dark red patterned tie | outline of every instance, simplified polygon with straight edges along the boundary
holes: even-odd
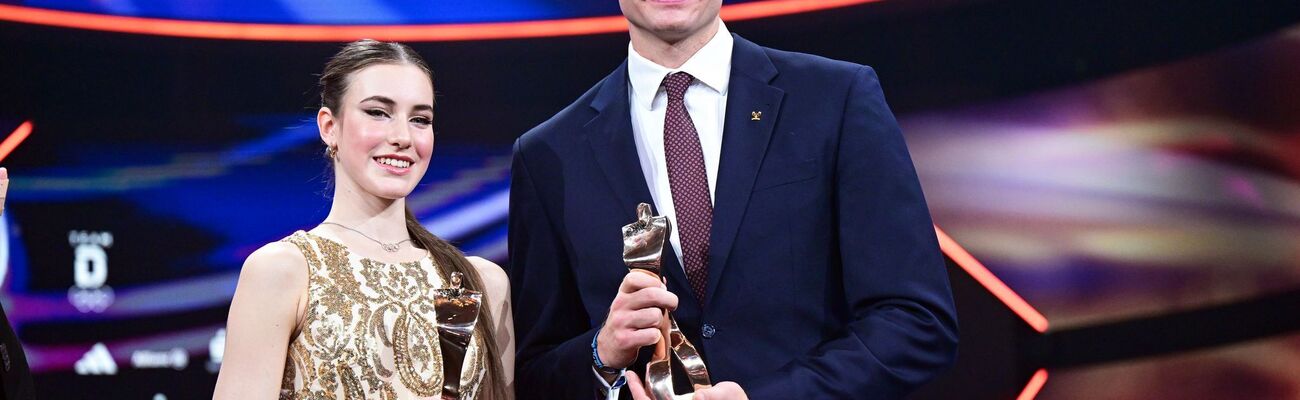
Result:
[[[694,79],[689,73],[680,72],[667,75],[663,82],[669,97],[665,112],[664,131],[666,164],[681,244],[681,250],[687,278],[698,300],[703,301],[706,291],[709,244],[713,208],[711,202],[705,165],[698,133],[684,103],[684,94]]]

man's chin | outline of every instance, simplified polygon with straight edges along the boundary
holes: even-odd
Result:
[[[688,38],[697,31],[694,27],[687,23],[682,22],[680,23],[671,23],[655,25],[651,28],[651,33],[656,37],[667,42],[676,42]]]
[[[684,39],[709,29],[709,24],[708,20],[702,21],[694,15],[689,16],[682,16],[674,18],[662,18],[650,21],[645,28],[650,33],[659,38],[666,41],[672,42]]]

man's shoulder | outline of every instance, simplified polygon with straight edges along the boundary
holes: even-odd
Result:
[[[535,140],[562,133],[584,123],[583,116],[589,118],[594,114],[590,109],[590,103],[601,83],[597,83],[584,94],[548,119],[526,132],[521,138]]]
[[[829,80],[838,81],[844,79],[853,79],[865,70],[870,72],[872,67],[852,62],[833,59],[818,55],[761,47],[781,75],[790,78],[817,78],[817,80]]]
[[[596,111],[591,108],[591,104],[610,77],[606,76],[596,83],[578,98],[548,119],[521,135],[518,141],[520,147],[534,146],[538,143],[551,142],[568,138],[596,116]]]

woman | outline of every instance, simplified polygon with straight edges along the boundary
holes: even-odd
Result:
[[[319,226],[267,245],[247,257],[229,313],[224,359],[214,397],[225,399],[296,398],[441,398],[444,362],[435,325],[434,290],[448,286],[452,272],[463,274],[465,287],[485,294],[460,378],[460,398],[512,399],[513,339],[507,277],[497,265],[478,257],[465,257],[459,250],[422,228],[404,201],[426,172],[434,143],[432,124],[434,93],[429,68],[416,52],[401,44],[362,40],[348,44],[328,62],[320,78],[321,104],[316,121],[334,172],[334,194],[330,213]]]

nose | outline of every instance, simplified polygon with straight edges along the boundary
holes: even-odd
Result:
[[[390,130],[387,139],[389,143],[401,149],[404,149],[410,147],[412,138],[411,127],[405,123],[394,124],[398,126]]]

